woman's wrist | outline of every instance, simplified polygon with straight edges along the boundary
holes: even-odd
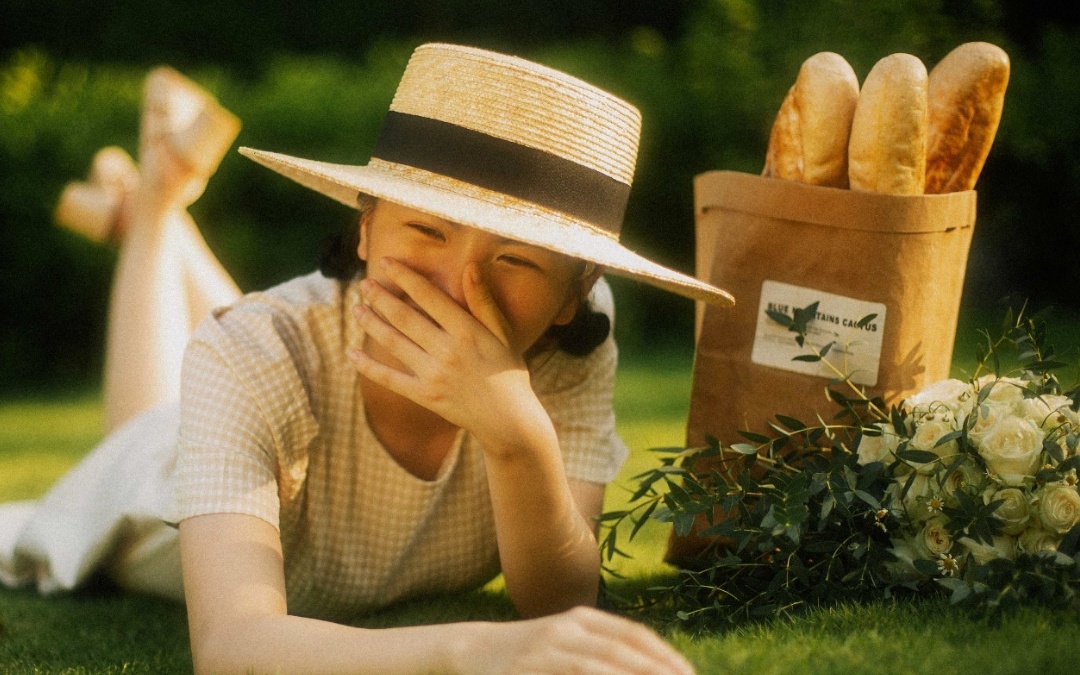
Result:
[[[488,662],[493,642],[498,639],[495,628],[496,624],[484,622],[455,623],[452,637],[443,641],[444,663],[448,673],[463,674],[480,672],[483,666]]]
[[[535,396],[521,398],[506,409],[493,408],[490,412],[490,425],[471,431],[484,451],[486,460],[497,463],[526,463],[533,466],[537,461],[545,464],[559,454],[559,441],[551,420],[543,406]]]

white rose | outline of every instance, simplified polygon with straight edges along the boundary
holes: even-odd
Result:
[[[977,388],[981,390],[990,385],[991,390],[984,400],[994,403],[1015,403],[1023,400],[1027,384],[1023,379],[1006,377],[998,378],[993,375],[987,375],[977,380]]]
[[[927,553],[929,558],[936,559],[941,555],[949,552],[953,545],[953,540],[946,527],[946,522],[944,518],[932,518],[925,524],[917,542],[920,548]]]
[[[1031,516],[1028,496],[1021,490],[1017,488],[1005,488],[997,491],[990,497],[990,501],[1002,501],[992,515],[1002,522],[1001,532],[1006,535],[1017,535],[1024,531]]]
[[[879,424],[875,426],[881,431],[880,435],[872,436],[863,434],[856,449],[857,460],[860,465],[864,465],[879,461],[887,463],[893,461],[893,454],[900,442],[894,428],[891,424]]]
[[[976,541],[972,538],[964,537],[960,539],[960,543],[967,549],[976,563],[982,565],[999,558],[1003,558],[1011,560],[1015,558],[1017,549],[1017,541],[1015,537],[994,535],[992,545]]]
[[[1020,550],[1030,553],[1050,552],[1056,551],[1062,538],[1056,534],[1040,528],[1030,528],[1020,535],[1018,543]]]
[[[915,432],[910,441],[910,447],[913,449],[931,452],[948,463],[959,453],[959,445],[955,439],[939,445],[939,442],[945,435],[957,430],[950,420],[927,416],[916,427]],[[913,464],[918,472],[925,474],[932,473],[937,470],[939,464],[935,461],[925,463]]]
[[[1077,414],[1071,409],[1072,400],[1065,396],[1057,395],[1046,395],[1022,400],[1017,404],[1019,413],[1024,417],[1032,421],[1046,431],[1053,430],[1067,423],[1077,426]]]
[[[968,430],[968,438],[976,447],[980,446],[986,434],[1002,420],[1016,414],[1014,404],[996,403],[983,403],[976,408],[973,413],[973,419]]]
[[[1016,417],[1006,417],[1001,420],[983,436],[978,448],[979,453],[986,462],[989,470],[1009,485],[1018,485],[1027,477],[1033,476],[1039,467],[1044,435],[1043,431],[1030,421]]]
[[[1080,521],[1080,495],[1076,487],[1065,484],[1056,484],[1048,487],[1038,499],[1038,509],[1041,522],[1046,529],[1057,534],[1064,534]]]
[[[917,418],[943,406],[951,412],[954,419],[962,420],[975,396],[974,387],[969,383],[954,379],[939,381],[930,385],[908,399],[904,402]]]
[[[909,407],[915,407],[919,405],[940,402],[948,405],[964,400],[974,393],[973,385],[957,379],[948,379],[936,382],[924,388],[919,392],[908,398],[906,402]]]
[[[966,459],[955,470],[951,472],[940,486],[946,495],[953,496],[956,492],[964,490],[978,491],[987,479],[985,472],[970,459]]]

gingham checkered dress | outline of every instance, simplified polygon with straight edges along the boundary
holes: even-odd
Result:
[[[468,434],[461,432],[434,481],[420,480],[392,460],[367,425],[356,372],[344,354],[362,341],[350,309],[359,299],[357,287],[310,274],[264,293],[249,295],[231,308],[216,311],[193,335],[184,363],[179,452],[173,521],[209,513],[242,513],[256,516],[280,528],[290,613],[331,618],[343,617],[417,595],[478,587],[498,573],[498,556],[482,451]],[[610,482],[627,454],[615,431],[611,400],[617,350],[611,338],[592,354],[580,359],[558,352],[539,356],[530,364],[533,386],[556,426],[568,477],[600,483]],[[606,283],[594,293],[601,306],[611,304]]]

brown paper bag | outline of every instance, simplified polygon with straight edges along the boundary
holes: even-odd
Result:
[[[835,374],[822,364],[792,361],[794,356],[808,352],[795,343],[795,336],[764,314],[769,307],[791,315],[793,309],[821,302],[807,342],[819,347],[834,340],[837,344],[827,357],[872,395],[883,395],[890,404],[949,374],[958,310],[976,210],[976,192],[915,196],[897,196],[814,186],[729,171],[711,171],[694,178],[698,277],[734,293],[735,308],[697,307],[697,344],[687,432],[688,447],[703,446],[708,433],[726,444],[741,442],[740,429],[768,434],[767,422],[782,413],[808,422],[836,413],[824,390]],[[699,553],[708,541],[693,534],[688,537],[671,536],[666,558],[674,563]],[[877,316],[862,328],[855,324],[872,313]]]

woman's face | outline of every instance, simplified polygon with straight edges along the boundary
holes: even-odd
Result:
[[[521,356],[552,326],[568,323],[573,317],[581,300],[580,264],[568,257],[429,215],[392,202],[380,201],[362,222],[358,254],[367,264],[368,278],[379,282],[392,293],[404,298],[405,294],[379,272],[381,258],[392,258],[419,272],[461,306],[467,308],[462,289],[464,269],[470,263],[476,263],[482,280],[505,317],[511,330],[511,348]]]

